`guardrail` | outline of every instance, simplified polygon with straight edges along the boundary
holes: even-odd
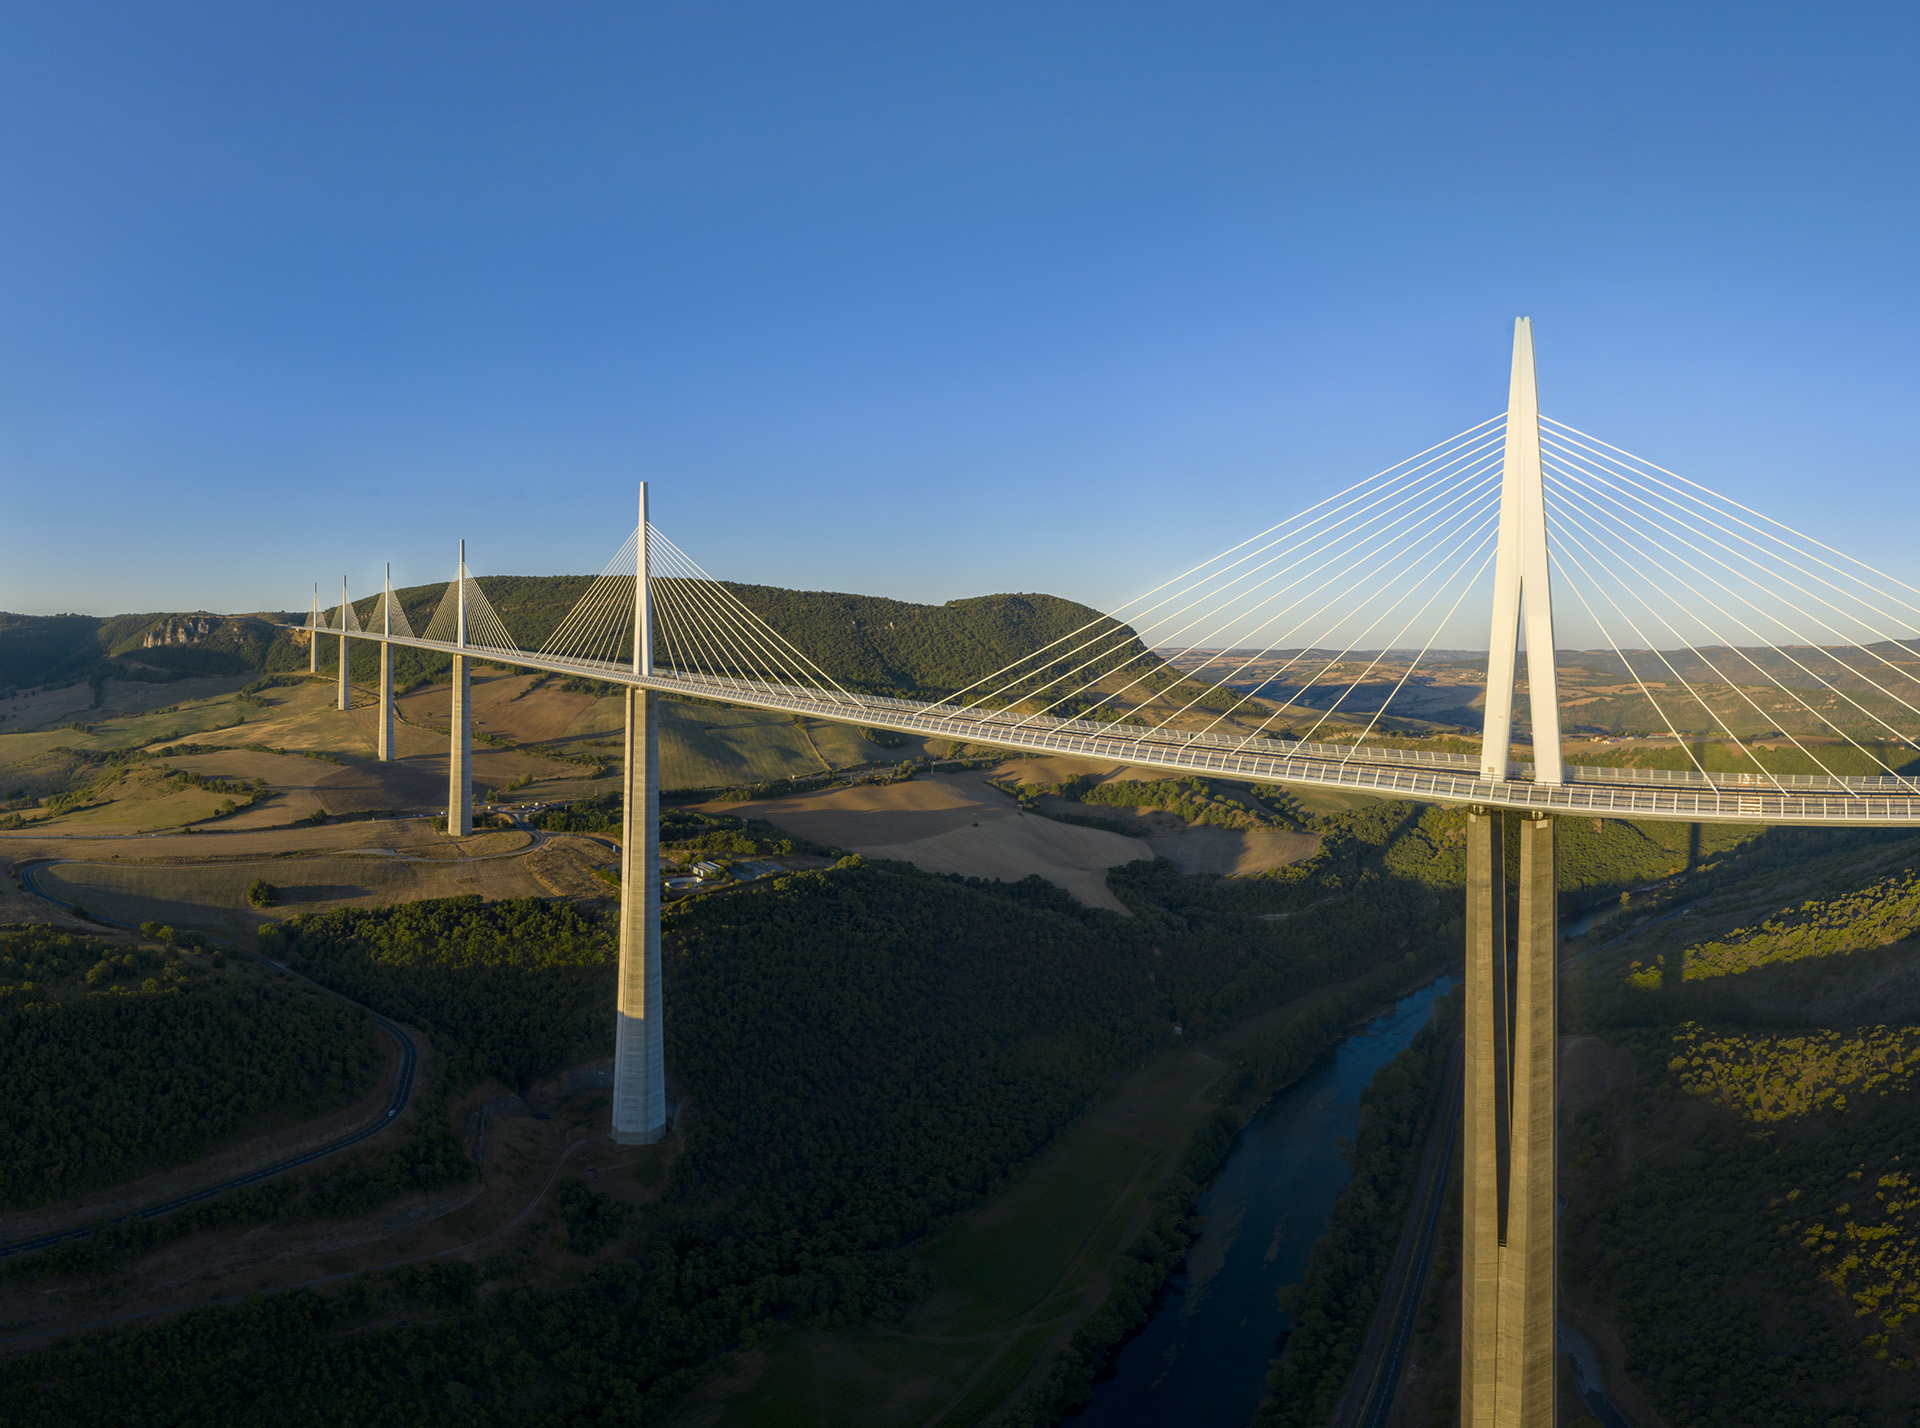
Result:
[[[1587,816],[1697,822],[1920,827],[1920,796],[1906,779],[1836,780],[1784,775],[1762,782],[1760,776],[1716,775],[1711,782],[1679,771],[1579,768],[1569,783],[1534,784],[1530,766],[1509,767],[1530,777],[1484,781],[1472,756],[1259,739],[1245,740],[1119,723],[1023,716],[1007,711],[958,711],[946,706],[878,696],[826,695],[764,680],[734,679],[673,670],[637,676],[629,666],[396,636],[353,634],[365,638],[619,684],[932,737],[1270,783],[1287,783],[1435,802]]]

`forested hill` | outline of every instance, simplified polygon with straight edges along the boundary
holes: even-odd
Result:
[[[848,689],[886,695],[939,695],[963,688],[1103,616],[1088,606],[1046,594],[996,594],[926,606],[874,596],[728,583],[734,595]],[[293,632],[277,627],[270,617],[149,614],[111,617],[0,615],[0,690],[86,678],[291,671],[306,667],[306,651]],[[479,580],[490,601],[522,648],[538,649],[592,583],[585,576],[496,576]],[[445,593],[445,585],[412,586],[396,592],[414,630],[424,632]],[[434,678],[447,668],[446,658],[402,651],[395,670],[403,685]],[[362,623],[372,623],[375,599],[355,602]],[[361,650],[371,678],[373,653]]]
[[[1087,605],[1046,594],[997,594],[925,605],[854,594],[797,591],[757,585],[730,585],[740,599],[844,685],[874,693],[908,696],[949,693],[988,677],[1013,662],[1097,621],[1115,631],[1121,628]],[[1128,640],[1127,653],[1139,653],[1139,641]]]

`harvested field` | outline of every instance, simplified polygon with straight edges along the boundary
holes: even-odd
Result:
[[[264,920],[340,907],[377,907],[396,902],[476,893],[491,899],[549,894],[520,857],[443,860],[372,851],[358,855],[285,858],[195,864],[66,862],[39,869],[35,878],[46,892],[113,919],[134,924],[149,920],[204,930],[249,944],[253,931]],[[280,889],[280,904],[260,911],[246,904],[245,888],[258,877]]]
[[[986,786],[979,774],[929,775],[907,782],[884,785],[860,785],[805,795],[740,804],[719,802],[693,806],[704,812],[762,817],[798,837],[842,848],[902,843],[941,834],[979,822],[1014,818],[1017,812],[1010,798]]]
[[[371,811],[445,811],[448,795],[448,776],[445,756],[437,760],[415,759],[332,769],[314,783],[313,789],[325,811],[331,815]]]
[[[980,774],[932,775],[893,785],[863,785],[806,796],[749,803],[704,805],[705,810],[764,818],[794,835],[876,857],[902,859],[927,871],[1010,881],[1038,874],[1088,905],[1126,913],[1105,885],[1106,869],[1153,855],[1143,841],[1020,813],[1005,795],[987,786]]]
[[[806,730],[786,716],[753,710],[682,704],[672,700],[661,700],[661,786],[666,789],[711,787],[821,772],[825,766],[809,742]]]
[[[1319,841],[1315,835],[1282,830],[1259,828],[1242,830],[1195,826],[1173,834],[1153,837],[1147,841],[1155,854],[1173,862],[1183,873],[1215,873],[1235,877],[1260,872],[1306,859],[1317,850]]]
[[[926,871],[1009,881],[1037,874],[1090,906],[1130,915],[1106,885],[1105,874],[1109,868],[1151,856],[1151,850],[1140,841],[1104,831],[1071,826],[1017,812],[1012,815],[906,843],[857,846],[854,850],[864,855],[905,860]]]

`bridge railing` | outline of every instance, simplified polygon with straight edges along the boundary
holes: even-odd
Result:
[[[1477,777],[1477,761],[1467,756],[1271,740],[1247,741],[1137,725],[1016,715],[1009,711],[956,711],[937,705],[877,696],[828,696],[771,681],[719,677],[672,669],[636,677],[629,666],[469,644],[464,654],[592,679],[955,740],[1272,783],[1298,783],[1396,797],[1598,816],[1698,821],[1920,826],[1920,796],[1893,796],[1882,788],[1911,789],[1900,779],[1834,781],[1781,776],[1781,784],[1808,789],[1804,796],[1790,795],[1753,776],[1750,784],[1735,783],[1740,775],[1716,776],[1711,782],[1665,770],[1579,769],[1573,782],[1543,786],[1523,777],[1491,782]],[[439,641],[369,634],[358,637],[447,652],[453,648]]]

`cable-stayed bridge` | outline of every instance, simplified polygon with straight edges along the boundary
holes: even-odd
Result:
[[[1745,505],[1539,412],[1530,322],[1517,321],[1507,410],[1333,495],[935,700],[902,699],[849,688],[650,523],[645,486],[634,530],[570,613],[533,649],[521,647],[464,561],[423,631],[413,631],[389,580],[371,602],[312,608],[306,627],[314,672],[322,634],[339,636],[339,707],[349,708],[348,641],[380,645],[379,757],[393,757],[392,651],[400,646],[450,655],[454,666],[448,833],[471,833],[470,668],[475,659],[606,682],[626,690],[623,872],[614,1113],[616,1140],[650,1142],[667,1133],[659,998],[658,695],[681,695],[1008,750],[1064,754],[1154,769],[1467,806],[1466,1204],[1463,1255],[1462,1422],[1480,1428],[1552,1424],[1553,1376],[1557,921],[1554,816],[1920,828],[1920,781],[1905,771],[1920,748],[1920,590]],[[1382,722],[1449,634],[1480,613],[1492,582],[1482,735],[1478,754],[1398,747]],[[1680,767],[1648,768],[1566,762],[1554,590],[1564,612],[1603,642],[1579,696],[1631,708],[1654,742],[1681,750]],[[1523,656],[1530,753],[1515,758],[1515,699]],[[1508,894],[1505,845],[1518,840],[1519,886]]]

